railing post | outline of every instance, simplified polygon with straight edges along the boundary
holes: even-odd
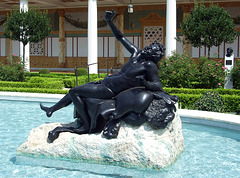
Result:
[[[89,81],[89,65],[87,66],[88,74],[88,83]]]
[[[99,66],[99,62],[97,63],[98,71],[98,78],[100,78]]]
[[[109,74],[109,61],[107,59],[107,77]]]
[[[77,67],[75,67],[74,71],[75,69],[76,81],[76,86],[78,86],[78,74]]]
[[[115,64],[115,73],[117,73],[117,59],[114,60]]]

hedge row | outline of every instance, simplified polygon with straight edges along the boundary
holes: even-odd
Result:
[[[66,78],[71,77],[76,77],[75,74],[76,73],[52,73],[52,72],[48,74],[44,74],[34,73],[31,72],[29,75],[29,77],[41,77],[56,78],[64,78],[62,79]],[[92,78],[97,78],[98,76],[98,74],[89,74],[89,77]],[[107,74],[105,73],[100,73],[100,77],[102,78],[107,76]],[[87,75],[80,75],[82,76],[86,76],[87,78]]]
[[[64,86],[67,88],[72,88],[76,86],[76,78],[69,78],[67,79],[63,79]],[[79,76],[78,79],[78,85],[82,85],[86,83],[88,83],[88,77],[86,76]],[[102,80],[104,78],[97,78],[91,77],[93,78],[89,78],[89,80],[90,82]]]
[[[219,96],[223,97],[225,106],[225,112],[240,112],[240,96],[234,95],[221,95]],[[195,94],[176,94],[172,93],[172,95],[177,95],[179,98],[179,108],[184,109],[192,109],[193,106],[195,102],[199,99],[201,95],[199,94],[193,95]]]
[[[57,89],[62,89],[63,87],[63,82],[59,81],[46,82],[40,83],[21,82],[14,82],[0,81],[0,87],[4,87],[7,88],[5,87],[14,88],[40,88]]]
[[[68,92],[68,90],[61,90],[55,89],[39,88],[12,88],[4,87],[0,87],[0,91],[13,92],[20,92],[35,93],[43,93],[58,94],[67,94]]]
[[[33,72],[29,73],[29,76],[32,77],[43,77],[58,78],[71,77],[75,76],[75,73],[55,73],[51,72],[50,74],[41,74],[37,72]]]
[[[196,89],[180,88],[163,88],[166,92],[171,93],[177,93],[181,94],[179,93],[186,94],[195,94],[193,95],[198,94],[196,95],[201,94],[202,94],[206,92],[206,91],[213,90],[211,89]],[[216,91],[221,95],[240,95],[240,90],[232,89],[224,89],[221,88],[217,89],[213,89]]]

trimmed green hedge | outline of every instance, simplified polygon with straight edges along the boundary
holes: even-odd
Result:
[[[223,96],[225,107],[224,106],[225,112],[235,112],[240,113],[240,96],[236,95],[220,95],[222,98]],[[192,94],[176,94],[172,93],[171,95],[177,95],[179,98],[179,108],[184,109],[192,109],[193,106],[195,102],[199,99],[201,95],[199,94],[196,95]]]
[[[225,112],[237,112],[239,115],[240,111],[240,96],[236,95],[221,95],[223,98],[225,102]]]
[[[75,73],[55,73],[51,72],[50,74],[40,74],[37,72],[32,72],[28,75],[31,77],[38,77],[36,76],[43,77],[58,78],[71,77],[75,76]]]
[[[189,94],[175,93],[171,93],[171,95],[177,95],[179,98],[179,108],[184,109],[192,109],[192,107],[196,101],[200,98],[201,95],[199,94],[195,95],[193,94]]]
[[[202,94],[206,92],[207,91],[212,90],[210,89],[196,89],[180,88],[163,88],[166,92],[171,93],[175,93],[190,94]],[[240,95],[240,90],[232,89],[222,89],[218,88],[220,89],[213,89],[216,91],[221,95]]]
[[[0,87],[18,88],[41,88],[58,89],[62,89],[63,87],[63,82],[59,81],[46,82],[40,83],[41,82],[37,83],[21,82],[10,82],[0,81]]]
[[[35,93],[44,93],[59,94],[67,94],[68,92],[68,90],[59,90],[55,89],[39,88],[12,88],[4,87],[0,87],[0,91],[15,92],[20,92]]]

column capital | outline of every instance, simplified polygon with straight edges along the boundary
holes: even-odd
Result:
[[[65,9],[60,9],[58,10],[59,16],[64,16],[65,14]]]
[[[118,6],[117,11],[119,15],[123,15],[125,10],[126,10],[126,7],[119,7]]]
[[[183,4],[181,5],[182,7],[184,15],[185,13],[189,13],[194,6],[193,4]]]

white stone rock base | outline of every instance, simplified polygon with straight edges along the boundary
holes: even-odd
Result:
[[[184,141],[182,133],[182,124],[177,111],[173,121],[164,129],[154,130],[150,127],[146,123],[139,127],[133,127],[123,123],[120,129],[119,134],[117,139],[108,140],[102,137],[102,134],[91,134],[79,135],[65,132],[60,134],[59,138],[52,143],[48,143],[47,140],[48,132],[61,124],[58,123],[44,124],[32,130],[26,142],[19,147],[17,151],[19,155],[53,158],[55,159],[62,158],[78,160],[92,163],[109,164],[132,168],[141,168],[160,169],[169,166],[176,161],[178,157],[184,149]]]

